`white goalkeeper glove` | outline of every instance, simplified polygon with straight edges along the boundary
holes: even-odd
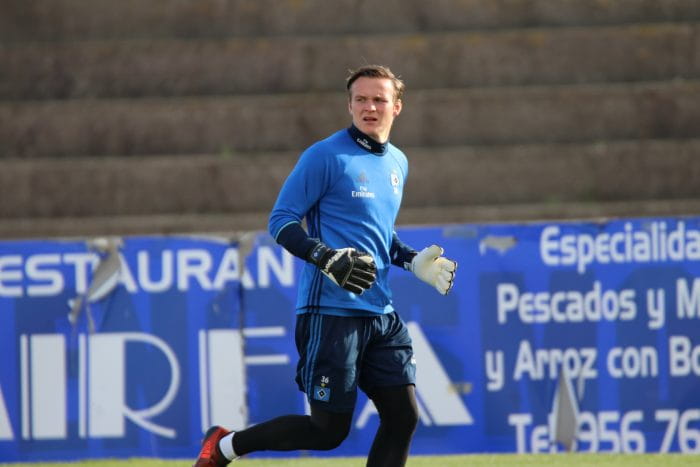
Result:
[[[361,294],[372,286],[376,280],[376,265],[372,256],[368,253],[358,251],[353,248],[332,249],[320,242],[308,254],[308,261],[314,264],[333,282],[344,289],[357,294]]]
[[[442,256],[444,250],[437,245],[433,245],[424,249],[415,256],[411,262],[410,269],[418,278],[432,286],[442,295],[447,295],[453,285],[457,263]]]

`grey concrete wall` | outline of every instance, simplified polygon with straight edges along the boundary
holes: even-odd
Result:
[[[344,93],[301,93],[281,95],[166,99],[77,100],[36,102],[0,102],[0,151],[4,157],[62,157],[114,155],[219,153],[282,150],[298,151],[350,123]],[[531,143],[538,142],[576,142],[638,138],[686,138],[697,136],[700,128],[700,81],[672,81],[660,83],[511,87],[416,90],[406,96],[404,110],[396,122],[392,138],[400,146],[421,146]]]
[[[167,40],[91,41],[63,43],[37,42],[0,45],[0,99],[62,99],[73,98],[162,97],[332,91],[343,91],[347,70],[363,62],[389,64],[404,76],[409,90],[471,87],[618,82],[700,78],[700,24],[686,22],[639,24],[623,26],[543,28],[421,34],[317,36],[235,38],[223,40]]]
[[[572,202],[700,199],[700,162],[700,139],[608,142],[604,143],[504,145],[476,147],[406,148],[411,164],[404,201],[405,208],[540,203],[563,203]],[[0,174],[0,199],[12,199],[13,203],[0,203],[0,217],[5,219],[29,217],[81,217],[157,215],[163,213],[195,214],[200,213],[268,212],[274,203],[278,190],[298,158],[297,153],[286,152],[242,156],[218,157],[206,155],[57,160],[53,159],[6,161]]]
[[[173,38],[288,35],[390,33],[517,27],[558,26],[581,26],[670,21],[694,21],[700,19],[700,4],[695,0],[433,0],[383,0],[379,2],[362,0],[139,0],[4,0],[0,5],[0,41],[66,41],[96,39]]]
[[[438,223],[613,216],[698,214],[700,207],[700,5],[697,0],[390,0],[378,2],[355,0],[122,0],[7,0],[0,3],[0,203],[0,237],[230,231],[265,228],[267,215],[281,184],[303,148],[349,123],[343,84],[347,69],[369,61],[388,64],[408,82],[404,111],[398,120],[391,139],[407,151],[412,166],[400,223]]]

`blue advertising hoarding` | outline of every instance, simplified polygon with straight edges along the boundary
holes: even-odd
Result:
[[[575,450],[597,452],[700,452],[700,218],[690,217],[587,222],[440,226],[399,229],[402,240],[418,249],[436,242],[460,264],[454,288],[446,298],[398,267],[390,275],[395,307],[411,330],[416,356],[420,423],[411,449],[414,454],[493,452],[551,452],[565,448],[555,439],[553,402],[564,377],[577,404]],[[202,433],[211,423],[240,428],[283,414],[307,412],[307,404],[295,385],[294,307],[300,262],[278,247],[266,233],[247,235],[239,241],[212,237],[142,237],[80,241],[19,241],[0,244],[0,461],[13,461],[145,456],[190,459],[197,454]],[[317,455],[365,455],[379,423],[373,405],[362,395],[358,400],[352,432],[339,449]]]

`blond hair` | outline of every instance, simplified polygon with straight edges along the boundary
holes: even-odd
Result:
[[[403,81],[394,75],[394,73],[387,67],[380,65],[365,65],[354,70],[350,70],[350,74],[346,80],[346,87],[350,98],[352,85],[359,77],[380,78],[385,78],[391,80],[394,88],[394,97],[396,101],[401,100],[405,87]]]

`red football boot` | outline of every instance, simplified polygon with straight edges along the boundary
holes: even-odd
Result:
[[[228,465],[230,461],[222,455],[218,446],[220,439],[232,432],[220,426],[214,426],[208,429],[203,440],[200,452],[196,462],[193,467],[222,467]]]

